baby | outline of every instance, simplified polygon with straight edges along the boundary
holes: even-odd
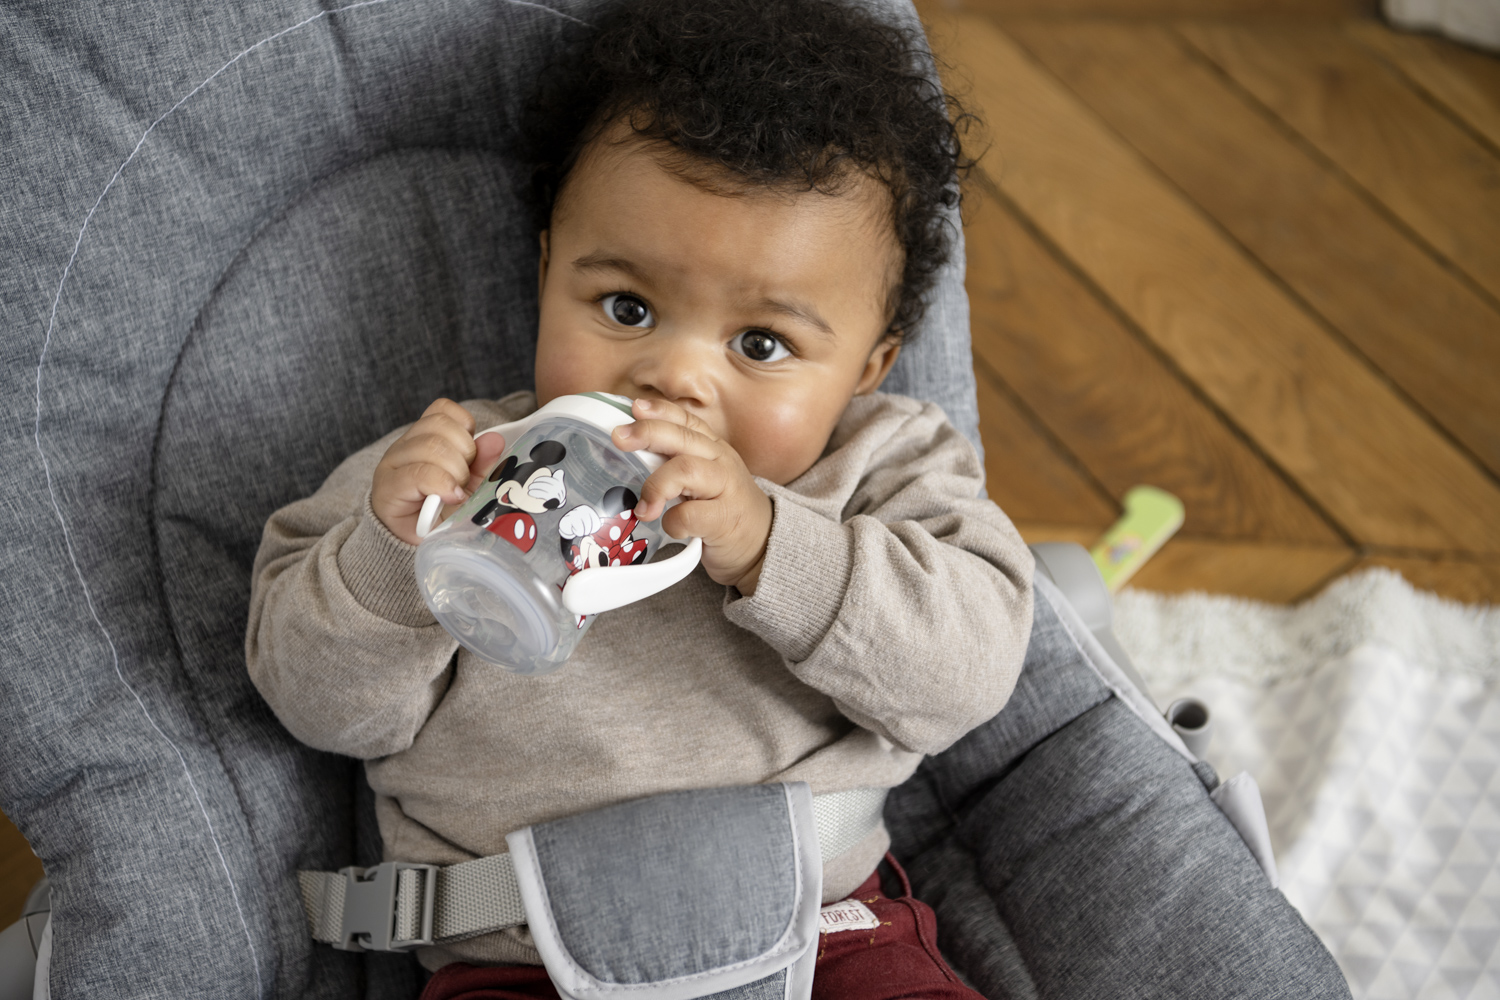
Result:
[[[554,123],[539,154],[542,193],[535,390],[494,401],[435,401],[417,421],[348,458],[314,495],[278,511],[267,524],[256,564],[246,648],[251,677],[289,731],[313,746],[367,760],[387,859],[450,864],[505,851],[509,831],[626,800],[681,789],[802,780],[816,793],[899,785],[920,763],[999,711],[1012,691],[1030,632],[1032,559],[1007,517],[980,494],[984,475],[974,450],[934,405],[878,392],[952,243],[944,212],[955,196],[958,147],[947,100],[916,70],[919,41],[838,0],[646,0],[617,10],[595,25],[581,54],[553,72],[537,118]],[[542,678],[520,677],[472,658],[435,622],[418,593],[413,574],[417,515],[429,493],[455,506],[483,483],[505,442],[474,430],[519,418],[557,396],[590,390],[630,396],[636,421],[613,432],[621,449],[648,449],[669,458],[646,482],[635,513],[677,537],[702,537],[703,565],[678,586],[598,618],[564,669]],[[456,972],[491,975],[485,986],[548,995],[523,928],[422,950],[437,995]],[[917,927],[931,912],[905,900],[901,913],[854,951],[825,948],[813,985],[875,979],[877,944],[924,954],[931,995],[968,996]],[[883,827],[824,865],[824,900],[881,898],[875,872],[890,844]]]

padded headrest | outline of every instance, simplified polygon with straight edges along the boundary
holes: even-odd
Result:
[[[353,997],[363,974],[357,957],[308,946],[291,871],[376,861],[377,842],[355,843],[358,779],[350,762],[305,749],[282,730],[244,675],[243,632],[251,561],[267,514],[315,488],[341,458],[417,414],[434,396],[496,396],[531,384],[536,250],[516,197],[523,169],[513,156],[520,98],[560,41],[580,30],[594,4],[559,0],[369,0],[323,9],[288,0],[244,6],[100,0],[83,4],[0,7],[0,175],[7,183],[0,234],[0,329],[5,329],[5,545],[0,548],[0,598],[9,626],[0,637],[0,803],[41,854],[55,887],[53,983],[60,995]],[[923,334],[902,357],[888,387],[940,402],[972,438],[976,428],[960,253],[936,293]],[[369,976],[369,996],[406,995],[411,982],[387,973]]]

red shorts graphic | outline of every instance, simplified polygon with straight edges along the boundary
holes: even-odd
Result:
[[[904,870],[887,854],[887,861],[903,883],[904,895],[893,899],[882,894],[879,877],[874,874],[847,899],[825,909],[811,1000],[984,1000],[983,996],[963,985],[939,954],[936,945],[936,919],[931,908],[911,896]],[[427,986],[420,1000],[558,1000],[558,995],[543,968],[534,966],[479,967],[458,963],[441,968]]]

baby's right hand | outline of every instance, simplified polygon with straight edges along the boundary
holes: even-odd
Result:
[[[475,422],[471,414],[453,401],[442,397],[429,406],[421,418],[391,445],[375,469],[370,503],[377,518],[399,539],[414,545],[420,541],[416,533],[417,520],[427,495],[440,495],[447,506],[460,504],[477,488],[505,449],[504,438],[497,433],[483,434],[477,441],[473,436]]]

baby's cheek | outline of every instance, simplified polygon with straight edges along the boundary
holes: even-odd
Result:
[[[757,418],[747,421],[744,429],[736,427],[729,438],[751,473],[779,484],[790,482],[808,470],[819,458],[830,436],[836,417],[830,418],[816,407],[788,406],[766,407]]]
[[[568,350],[566,345],[557,342],[566,338],[554,337],[551,343],[539,342],[535,370],[535,386],[539,406],[558,396],[588,390],[579,388],[579,384],[591,380],[591,372],[587,354]]]
[[[586,333],[588,319],[563,305],[543,312],[539,328],[534,376],[538,404],[542,405],[561,395],[593,391],[619,391],[622,365],[617,346]]]

